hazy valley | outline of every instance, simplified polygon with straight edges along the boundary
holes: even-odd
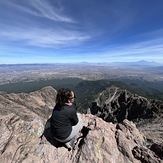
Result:
[[[47,80],[51,79],[74,78],[79,78],[85,80],[90,80],[113,79],[137,79],[154,82],[161,81],[163,81],[163,63],[162,65],[158,63],[153,62],[139,61],[141,62],[125,63],[87,63],[61,64],[32,64],[4,65],[0,65],[0,74],[1,76],[0,81],[0,85],[6,84],[9,83],[14,83],[22,81],[28,82],[30,81]]]
[[[11,65],[0,65],[0,91],[4,91],[9,93],[13,92],[17,93],[24,92],[28,93],[42,88],[46,86],[51,86],[56,89],[63,87],[69,87],[79,92],[83,92],[82,89],[86,90],[85,95],[92,95],[92,90],[101,86],[101,90],[109,85],[113,84],[122,88],[133,92],[146,97],[156,99],[163,100],[163,65],[153,62],[139,61],[141,62],[125,63],[91,63],[93,64],[82,62],[84,63],[68,64],[33,64]]]

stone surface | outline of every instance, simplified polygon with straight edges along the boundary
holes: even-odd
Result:
[[[30,121],[34,119],[35,117],[35,116],[39,115],[40,117],[47,118],[49,115],[50,110],[52,110],[54,106],[55,102],[56,93],[58,93],[53,88],[49,86],[37,91],[33,92],[29,93],[31,94],[23,93],[16,94],[14,93],[8,94],[4,92],[0,92],[0,115],[6,115],[11,113],[15,113],[16,115],[20,116],[20,118],[26,121]]]
[[[1,93],[0,100],[1,100],[0,111],[1,115],[0,120],[0,162],[5,163],[16,163],[20,162],[25,163],[75,163],[115,163],[139,163],[153,160],[158,163],[162,162],[156,151],[146,147],[146,137],[136,127],[134,123],[126,119],[121,122],[123,123],[116,124],[105,122],[102,119],[90,114],[77,114],[82,118],[84,122],[82,131],[79,134],[75,143],[75,147],[70,151],[63,144],[56,141],[53,137],[50,131],[50,126],[47,118],[50,116],[54,103],[56,92],[52,87],[47,87],[43,89],[29,94],[9,94]],[[156,147],[152,149],[157,149]]]
[[[99,117],[108,122],[111,122],[116,123],[121,122],[125,119],[131,120],[135,122],[136,123],[138,128],[144,133],[149,141],[150,145],[152,143],[162,143],[163,133],[163,102],[158,100],[153,100],[145,98],[136,94],[133,94],[126,90],[123,90],[117,87],[112,86],[101,92],[97,97],[88,110],[88,112]]]

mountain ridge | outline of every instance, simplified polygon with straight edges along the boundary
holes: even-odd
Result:
[[[88,110],[92,114],[97,116],[108,122],[117,123],[121,122],[125,119],[135,122],[140,130],[143,130],[147,138],[151,141],[162,143],[163,128],[162,123],[163,125],[163,102],[158,100],[148,99],[142,96],[136,95],[138,94],[133,94],[130,92],[126,90],[120,89],[121,88],[114,86],[112,86],[107,88],[103,91],[99,93],[93,102]]]
[[[0,92],[0,132],[0,162],[6,163],[11,162],[15,162],[30,163],[34,162],[39,163],[50,163],[54,162],[59,163],[95,162],[99,162],[110,163],[114,162],[119,163],[133,163],[131,162],[139,163],[143,162],[156,163],[161,163],[161,156],[157,153],[162,150],[157,151],[161,144],[154,145],[158,148],[151,148],[152,146],[148,147],[146,143],[146,138],[143,133],[138,130],[133,122],[131,122],[126,119],[121,123],[115,124],[103,121],[102,119],[90,114],[78,114],[84,121],[84,127],[75,146],[75,149],[68,151],[63,144],[58,144],[53,138],[50,132],[50,129],[48,125],[48,118],[51,114],[53,108],[55,104],[56,90],[51,87],[46,87],[42,89],[28,94],[24,93],[15,94],[15,93],[8,94],[4,92]]]

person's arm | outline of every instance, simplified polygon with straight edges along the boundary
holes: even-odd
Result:
[[[75,109],[74,108],[70,108],[71,110],[70,118],[71,122],[71,125],[74,126],[78,123],[79,120],[78,119],[77,113]]]

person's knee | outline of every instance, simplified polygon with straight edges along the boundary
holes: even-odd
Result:
[[[79,118],[79,129],[80,127],[79,131],[82,129],[83,125],[83,119]]]
[[[81,124],[83,123],[83,119],[79,117],[78,117],[80,125]]]

